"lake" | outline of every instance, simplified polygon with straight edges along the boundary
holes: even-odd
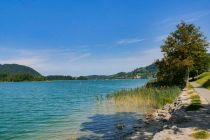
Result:
[[[0,140],[55,140],[78,139],[114,139],[122,137],[128,132],[133,131],[133,125],[137,123],[141,117],[141,111],[124,110],[120,109],[105,101],[97,101],[96,97],[100,97],[121,89],[133,88],[144,85],[149,80],[145,79],[137,79],[133,80],[88,80],[82,81],[78,80],[72,81],[60,81],[38,82],[23,82],[15,83],[11,82],[5,83],[0,83]],[[116,126],[119,123],[123,123],[126,127],[122,129],[117,129]]]

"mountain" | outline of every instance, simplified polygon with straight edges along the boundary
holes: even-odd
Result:
[[[0,63],[0,81],[37,81],[44,80],[44,77],[39,73],[35,70],[29,67],[21,65],[15,64],[7,64],[1,65]]]
[[[134,70],[130,72],[120,72],[116,74],[112,75],[92,75],[86,77],[89,79],[94,79],[92,80],[101,79],[129,79],[144,78],[154,78],[156,76],[157,70],[158,70],[156,65],[155,64],[151,64],[151,65],[145,67],[141,67]]]

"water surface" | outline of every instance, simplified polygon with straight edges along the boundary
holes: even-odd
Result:
[[[114,91],[125,88],[133,88],[144,84],[148,81],[145,79],[139,79],[135,80],[108,80],[66,81],[36,82],[4,83],[0,83],[0,140],[32,140],[36,139],[43,140],[53,139],[57,140],[70,139],[88,139],[86,138],[95,139],[111,139],[118,138],[123,135],[128,131],[132,129],[133,124],[137,123],[139,116],[139,112],[125,112],[114,107],[110,104],[99,102],[96,101],[96,96],[103,96]],[[116,123],[125,123],[127,127],[121,130],[116,129]]]

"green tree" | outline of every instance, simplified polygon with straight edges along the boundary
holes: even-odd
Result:
[[[157,76],[158,81],[164,84],[169,85],[180,85],[184,86],[189,76],[193,77],[193,78],[198,74],[208,70],[209,66],[209,57],[207,53],[207,49],[209,44],[206,38],[200,30],[200,28],[192,24],[188,24],[184,22],[181,22],[181,23],[177,25],[177,30],[171,33],[170,34],[166,39],[161,47],[161,49],[164,55],[163,59],[157,61],[156,63],[159,69],[159,73],[158,71]]]

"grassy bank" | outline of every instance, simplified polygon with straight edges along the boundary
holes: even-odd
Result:
[[[173,87],[149,87],[143,86],[145,87],[141,87],[133,89],[125,90],[121,90],[112,94],[107,95],[107,99],[112,100],[114,100],[117,105],[125,106],[129,105],[130,106],[132,105],[138,107],[143,107],[160,108],[164,106],[164,105],[168,103],[172,103],[175,99],[180,93],[181,92],[180,88],[175,86]]]
[[[206,72],[198,76],[196,82],[204,87],[208,89],[210,89],[210,72]]]

